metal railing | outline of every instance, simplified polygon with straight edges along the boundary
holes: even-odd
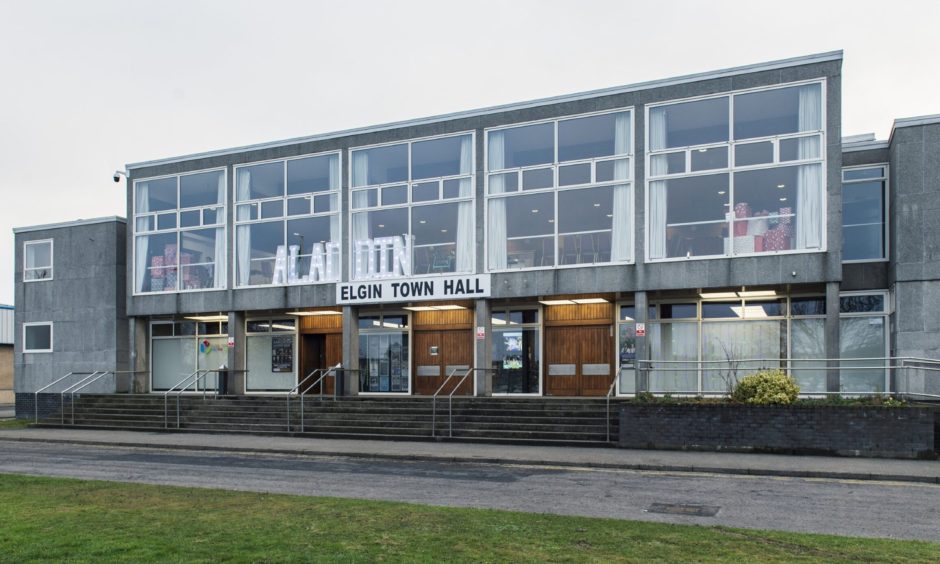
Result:
[[[88,372],[72,371],[64,375],[34,392],[34,419],[37,424],[39,421],[39,394],[54,394],[58,393],[60,396],[60,423],[64,426],[64,410],[65,394],[70,393],[74,405],[74,393],[86,387],[92,383],[107,375],[142,373],[146,371],[100,371]],[[79,378],[77,381],[67,382],[66,388],[59,392],[46,392],[51,388],[70,378]],[[72,419],[74,424],[74,406],[73,404]]]
[[[610,385],[605,399],[606,401],[606,438],[607,442],[610,442],[610,433],[611,429],[610,420],[610,409],[611,399],[615,392],[617,384],[625,367],[633,369],[633,365],[621,365],[618,368],[614,377]]]
[[[470,375],[476,372],[484,372],[491,371],[494,369],[480,368],[466,368],[461,376],[459,380],[448,395],[448,421],[449,425],[448,436],[453,438],[453,414],[452,410],[453,402],[453,397]],[[454,368],[447,377],[432,397],[432,429],[431,436],[436,438],[436,399],[445,388],[449,382],[460,370],[459,368]]]
[[[124,375],[132,376],[138,373],[144,373],[147,371],[105,371],[101,372],[96,372],[76,383],[60,393],[61,398],[60,403],[62,414],[62,423],[64,426],[64,399],[66,394],[69,394],[70,398],[71,415],[70,420],[71,424],[75,425],[75,395],[92,384],[109,375],[114,376],[115,380],[115,389],[117,389],[117,375]],[[128,390],[132,389],[132,383],[129,383]]]
[[[299,399],[300,405],[300,432],[303,433],[305,429],[304,420],[304,397],[309,390],[319,385],[320,390],[318,395],[322,402],[323,395],[323,382],[326,377],[330,376],[334,377],[333,396],[335,402],[338,387],[336,382],[337,370],[343,369],[340,363],[335,366],[314,370],[300,381],[297,385],[285,394],[286,400],[286,420],[287,432],[291,432],[291,421],[290,400],[292,395],[296,393]],[[315,381],[305,388],[304,385],[317,374],[320,375]]]
[[[840,377],[840,389],[836,391],[803,389],[802,396],[900,396],[912,398],[940,399],[940,364],[940,360],[909,357],[849,357],[843,358],[788,359],[772,358],[753,358],[710,360],[638,360],[636,364],[636,376],[644,375],[647,385],[645,391],[655,394],[668,394],[678,396],[727,396],[736,382],[745,375],[768,369],[778,369],[793,375],[799,380],[801,376],[814,373],[822,379],[824,389],[830,373],[837,372]],[[669,387],[654,387],[654,375],[684,373],[688,378],[696,380],[696,389],[684,389],[675,386]],[[848,382],[845,374],[873,373],[876,377],[868,390],[864,389],[856,383]],[[721,385],[711,385],[717,382]]]
[[[185,393],[193,393],[197,394],[201,391],[199,384],[210,374],[214,374],[218,377],[219,374],[247,374],[249,370],[237,369],[220,368],[218,369],[199,369],[188,375],[177,383],[164,393],[164,416],[165,428],[168,428],[168,399],[171,394],[176,394],[176,428],[180,429],[180,410],[181,396]],[[207,383],[202,386],[202,396],[205,401],[207,394],[211,389],[213,396],[217,398],[219,394],[219,382],[217,377],[214,387],[210,388]]]

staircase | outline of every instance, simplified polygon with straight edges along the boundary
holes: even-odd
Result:
[[[446,400],[437,400],[436,417],[432,417],[432,399],[427,397],[322,399],[312,396],[304,398],[303,412],[296,396],[290,401],[290,430],[288,426],[287,402],[283,396],[229,396],[211,397],[181,396],[179,402],[179,431],[294,435],[327,438],[361,438],[399,440],[432,440],[432,425],[435,440],[596,446],[609,444],[605,400],[589,398],[454,398],[451,419]],[[64,426],[94,428],[156,430],[177,430],[176,397],[170,397],[164,417],[164,399],[162,395],[76,395],[74,406],[65,404]],[[616,440],[618,427],[617,402],[612,400],[610,414],[610,439]],[[40,425],[61,426],[62,420],[58,414]]]

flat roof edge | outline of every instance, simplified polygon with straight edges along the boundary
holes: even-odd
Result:
[[[843,50],[831,51],[723,69],[594,90],[457,112],[319,134],[203,152],[186,155],[125,164],[125,169],[130,170],[249,151],[283,147],[288,145],[332,139],[458,119],[462,119],[502,112],[619,94],[686,83],[803,65],[839,60],[843,58]]]
[[[842,153],[881,149],[887,149],[889,146],[889,142],[884,140],[872,140],[872,141],[849,143],[842,143]]]
[[[126,218],[118,216],[107,216],[95,218],[74,220],[70,221],[30,226],[18,227],[13,228],[13,234],[32,232],[53,229],[95,224],[113,222],[126,223]]]

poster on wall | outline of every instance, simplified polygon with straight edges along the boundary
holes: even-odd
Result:
[[[272,338],[272,372],[276,373],[289,372],[293,372],[293,336],[276,336]]]
[[[503,364],[502,368],[506,370],[517,370],[523,368],[522,355],[522,332],[504,332],[502,335],[504,344],[505,354],[503,358]]]

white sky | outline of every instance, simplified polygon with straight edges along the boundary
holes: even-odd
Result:
[[[844,48],[843,135],[872,132],[885,139],[894,118],[940,113],[940,32],[940,3],[935,0],[886,2],[821,0],[777,2],[733,1],[552,1],[512,0],[344,2],[231,1],[80,1],[0,0],[0,303],[13,301],[13,227],[125,213],[124,184],[113,184],[112,172],[128,163],[644,81]]]

